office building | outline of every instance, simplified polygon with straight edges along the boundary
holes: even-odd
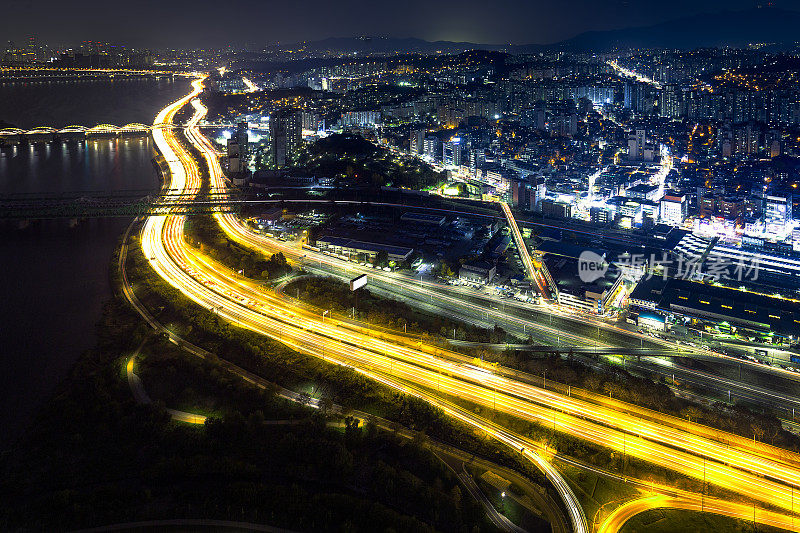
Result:
[[[685,195],[670,191],[668,191],[660,201],[660,215],[662,223],[678,226],[682,225],[688,213],[688,201]]]
[[[571,204],[563,202],[558,202],[550,200],[544,200],[541,202],[542,212],[543,216],[550,218],[566,219],[572,217],[572,208]]]
[[[626,189],[625,196],[629,198],[644,200],[655,200],[659,189],[659,187],[655,185],[643,184],[640,183]]]
[[[461,142],[461,138],[455,138],[451,140],[443,143],[443,161],[446,166],[460,166],[465,164],[465,148]]]
[[[765,200],[764,218],[765,226],[765,230],[767,234],[776,235],[784,235],[787,224],[792,220],[791,213],[791,199],[784,196],[767,196]]]
[[[600,207],[590,207],[590,219],[593,224],[604,225],[609,224],[612,220],[611,212],[607,209]]]
[[[459,279],[466,281],[477,283],[489,283],[494,277],[496,273],[496,266],[488,261],[480,260],[464,263],[459,270]]]

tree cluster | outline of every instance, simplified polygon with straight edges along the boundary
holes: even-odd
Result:
[[[190,218],[186,230],[186,237],[189,244],[197,247],[202,251],[221,263],[249,278],[263,280],[276,279],[289,273],[293,270],[281,252],[268,256],[248,249],[227,238],[222,232],[214,219],[210,217],[203,216]]]
[[[117,300],[108,306],[100,330],[100,345],[82,358],[67,381],[53,398],[23,441],[0,462],[0,498],[0,530],[69,530],[129,521],[184,518],[233,520],[260,523],[302,531],[450,531],[457,532],[494,531],[477,502],[462,497],[457,480],[431,452],[418,445],[368,426],[364,429],[350,419],[343,433],[327,426],[318,414],[295,426],[269,425],[262,410],[231,411],[220,418],[211,418],[203,428],[174,423],[162,406],[136,405],[120,369],[125,363],[119,354],[131,351],[145,332],[125,302]],[[266,405],[270,415],[281,415],[280,403],[274,400]],[[282,416],[297,414],[298,407],[290,406]],[[230,385],[221,383],[216,392],[221,393]],[[244,402],[251,409],[256,402]]]
[[[421,312],[401,301],[377,296],[364,287],[353,293],[345,283],[334,278],[326,277],[304,277],[291,281],[285,289],[288,295],[299,295],[300,299],[319,308],[342,314],[352,314],[352,309],[356,310],[356,317],[371,324],[396,330],[405,330],[409,333],[436,337],[453,338],[455,331],[455,338],[475,342],[501,343],[516,341],[498,326],[492,329],[484,328],[438,315]]]

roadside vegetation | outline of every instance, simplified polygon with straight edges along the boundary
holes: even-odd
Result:
[[[401,438],[369,424],[346,423],[342,429],[328,427],[324,413],[289,403],[240,379],[233,379],[214,361],[179,362],[179,355],[160,337],[146,342],[146,365],[141,374],[148,380],[161,373],[153,392],[160,400],[151,405],[136,405],[123,372],[129,355],[152,333],[119,295],[106,305],[98,330],[98,346],[85,354],[18,444],[0,463],[1,530],[69,530],[131,521],[184,518],[219,519],[261,523],[302,531],[495,531],[479,504],[462,494],[456,477],[421,442]],[[164,398],[191,409],[200,408],[215,413],[203,427],[172,422],[164,407]],[[270,352],[281,345],[261,342],[261,357],[275,360]],[[422,423],[420,406],[404,405],[409,416]],[[296,419],[297,425],[270,425],[271,419]],[[218,341],[224,344],[242,342],[231,335]],[[303,366],[299,355],[297,365],[287,365],[289,374]],[[170,386],[185,390],[160,397]],[[429,425],[435,424],[436,414],[429,411]],[[162,319],[170,313],[162,308]]]
[[[646,377],[634,375],[618,365],[610,364],[606,358],[592,359],[596,366],[590,366],[569,352],[529,353],[522,350],[497,350],[479,347],[461,347],[459,351],[482,359],[527,372],[533,376],[545,376],[550,387],[560,387],[565,394],[567,386],[584,390],[733,433],[799,452],[800,444],[796,436],[784,429],[780,420],[770,411],[741,404],[727,404],[720,401],[706,406],[677,396],[664,380],[654,381]],[[284,292],[319,308],[350,316],[352,308],[356,306],[356,317],[371,324],[401,331],[405,325],[409,333],[418,334],[432,341],[443,341],[452,337],[455,328],[455,339],[486,343],[516,343],[520,341],[500,328],[486,329],[448,318],[426,313],[399,301],[373,294],[367,289],[360,289],[357,296],[344,282],[329,277],[303,277],[290,281]]]
[[[363,376],[351,368],[328,363],[318,358],[297,353],[279,342],[221,320],[217,315],[198,306],[162,280],[151,268],[132,237],[128,258],[128,274],[139,298],[157,319],[187,340],[207,350],[247,371],[288,389],[306,392],[320,399],[323,412],[333,404],[341,406],[346,413],[355,409],[391,421],[411,430],[423,433],[432,438],[506,466],[524,474],[534,482],[544,486],[548,484],[543,475],[525,459],[489,438],[484,433],[456,421],[422,400],[400,393]]]
[[[635,533],[639,532],[656,533],[671,533],[677,531],[701,531],[735,533],[751,533],[755,531],[762,533],[778,533],[784,531],[770,526],[708,513],[668,509],[658,509],[644,512],[633,517],[623,525],[619,533]]]
[[[800,442],[796,436],[784,429],[780,420],[771,411],[737,403],[716,402],[705,405],[677,396],[665,379],[654,381],[648,378],[635,375],[603,358],[594,361],[598,366],[591,366],[579,360],[570,352],[532,355],[521,352],[482,353],[482,357],[489,360],[499,360],[502,364],[525,371],[535,376],[541,376],[546,373],[548,387],[557,387],[565,393],[566,386],[583,389],[615,399],[742,436],[794,451],[800,451]]]
[[[292,272],[291,267],[282,253],[271,254],[262,254],[244,247],[233,241],[225,235],[211,216],[194,216],[187,219],[185,230],[185,239],[187,243],[221,263],[247,277],[257,280],[270,280],[282,277]]]
[[[258,375],[270,376],[270,380],[294,390],[304,388],[347,409],[358,409],[425,433],[433,438],[486,457],[499,464],[504,464],[524,473],[538,484],[546,485],[543,475],[531,465],[471,428],[454,422],[440,411],[415,398],[399,394],[359,375],[351,369],[328,364],[313,358],[305,358],[276,342],[271,350],[264,350],[265,339],[261,336],[217,320],[217,316],[199,308],[151,273],[151,278],[146,285],[156,292],[151,308],[165,307],[163,319],[177,325],[188,321],[197,325],[184,336],[197,344],[216,347],[212,350],[222,357]],[[547,445],[547,449],[612,473],[664,483],[697,492],[702,490],[701,482],[667,469],[556,431],[547,423],[533,423],[454,397],[447,399],[534,441]],[[740,496],[729,493],[715,487],[706,487],[706,494],[742,500]],[[518,355],[511,351],[501,352],[508,366],[519,365]],[[272,364],[281,355],[291,358],[284,364]],[[144,276],[150,273],[146,263],[142,263]],[[349,288],[342,283],[340,289],[349,295]],[[498,353],[483,349],[483,356]],[[314,278],[302,278],[294,281],[299,282]],[[162,294],[170,295],[164,301]],[[261,338],[261,347],[255,340]],[[128,260],[132,266],[137,262]]]
[[[416,309],[403,302],[375,295],[365,287],[355,292],[350,290],[347,284],[335,278],[329,277],[314,277],[304,276],[291,281],[286,286],[284,291],[287,295],[295,297],[320,309],[329,310],[337,314],[351,316],[354,308],[356,319],[381,327],[420,336],[427,340],[436,341],[443,341],[448,338],[474,342],[493,343],[516,342],[520,341],[499,327],[484,328],[458,320]]]

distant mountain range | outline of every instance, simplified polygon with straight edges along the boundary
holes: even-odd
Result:
[[[630,48],[666,48],[689,49],[708,47],[730,46],[741,47],[751,43],[772,43],[785,45],[800,41],[800,12],[773,8],[754,8],[742,11],[700,14],[650,26],[617,30],[587,32],[553,46],[557,48],[578,51],[598,50],[603,51],[621,47]]]
[[[498,51],[502,50],[514,53],[529,53],[551,50],[561,50],[579,52],[603,52],[621,48],[664,48],[687,49],[724,46],[742,47],[752,43],[774,43],[778,49],[800,43],[800,12],[768,7],[737,11],[699,14],[649,26],[616,30],[586,32],[564,41],[547,45],[536,44],[520,45],[491,45],[466,42],[437,41],[433,42],[415,38],[387,38],[377,37],[331,38],[303,43],[306,49],[344,53],[391,54],[396,52],[429,54],[438,51],[445,53],[457,53],[474,49]]]
[[[502,50],[509,47],[501,45],[491,45],[466,42],[436,41],[428,41],[417,38],[356,37],[332,37],[321,40],[299,43],[293,46],[297,47],[302,46],[307,50],[339,52],[343,53],[392,54],[396,52],[407,53],[418,53],[427,54],[439,51],[443,53],[459,53],[464,51],[477,49],[484,50]],[[285,44],[281,47],[277,45],[273,48],[286,48]]]

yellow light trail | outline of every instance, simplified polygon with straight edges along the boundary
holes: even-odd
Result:
[[[614,510],[598,527],[597,533],[613,533],[620,530],[629,519],[638,514],[649,510],[660,509],[672,509],[712,513],[747,521],[752,521],[790,531],[800,531],[800,524],[795,517],[756,508],[752,506],[706,497],[702,499],[696,495],[689,497],[683,496],[679,497],[657,494],[640,498],[626,503]]]
[[[687,422],[681,419],[666,416],[647,410],[624,404],[637,415],[626,418],[633,432],[639,435],[657,435],[665,430],[662,425],[649,424],[641,420],[642,415],[658,417],[659,422],[669,424],[685,431],[689,428],[699,432],[702,436],[714,439],[721,437],[724,441],[724,447],[717,448],[724,455],[726,447],[732,442],[761,454],[769,453],[772,458],[783,458],[787,455],[785,451],[758,443],[751,444],[750,440]],[[570,405],[560,404],[558,408],[584,417],[588,416],[600,420],[620,415],[616,412],[621,406],[621,402],[614,402],[613,409],[603,408],[599,409],[595,406],[575,405],[573,401]],[[202,150],[210,167],[215,187],[222,189],[225,185],[221,178],[222,174],[217,158],[207,153],[213,149],[207,139],[196,130],[190,135]],[[233,215],[226,214],[215,215],[228,235],[241,237],[246,230]],[[514,390],[513,381],[492,376],[496,382],[491,386],[503,390]],[[567,402],[572,400],[548,391],[544,391],[552,400],[560,398]],[[468,358],[449,352],[451,358],[461,357],[460,362],[468,362]],[[249,297],[259,297],[261,292],[251,289]],[[593,400],[605,403],[607,399],[595,394]],[[205,112],[205,108],[197,102],[193,102],[197,110]],[[275,306],[285,305],[284,301],[272,300],[271,304]],[[534,395],[518,393],[533,401],[538,400]],[[387,350],[387,345],[370,346],[377,350]],[[677,432],[675,438],[677,442],[683,437]],[[363,339],[351,338],[352,342],[364,341]],[[444,350],[435,350],[439,355],[443,354]],[[800,464],[800,457],[795,459],[795,464]],[[217,283],[225,283],[219,279]],[[244,286],[240,282],[239,289]],[[210,272],[214,268],[208,268]]]
[[[261,89],[248,78],[243,76],[242,80],[246,87],[248,92],[256,92],[260,90]]]
[[[184,254],[187,249],[183,240],[184,216],[155,216],[147,219],[142,230],[142,250],[156,272],[191,299],[208,309],[213,309],[224,318],[277,339],[299,352],[313,355],[338,364],[346,364],[355,360],[349,355],[354,351],[352,346],[322,338],[306,329],[312,322],[298,322],[285,311],[276,309],[270,311],[277,315],[285,315],[293,321],[287,324],[256,312],[245,305],[253,301],[235,293],[237,289],[230,283],[231,278],[216,277],[216,287],[209,278],[200,283],[194,276],[200,276],[199,272],[191,269]],[[586,520],[579,503],[568,485],[555,469],[530,449],[524,449],[521,440],[484,424],[474,416],[444,405],[441,400],[423,392],[416,392],[416,395],[435,403],[457,418],[483,430],[501,442],[514,448],[543,468],[563,499],[575,531],[582,533],[587,531]],[[170,166],[172,172],[170,188],[196,190],[201,184],[196,164],[180,145],[171,130],[159,129],[160,135],[153,138],[168,162],[180,162]],[[172,119],[183,104],[201,90],[203,80],[196,80],[192,94],[180,101],[173,103],[160,113],[156,120],[159,123]],[[364,368],[353,367],[358,371],[400,390],[409,390],[406,386]],[[354,361],[369,367],[369,351],[357,350],[359,358]],[[214,265],[202,274],[210,278],[224,269],[219,265]],[[203,114],[196,104],[197,111],[190,122],[187,135]],[[388,366],[391,371],[395,362],[390,360]],[[335,347],[326,354],[328,346]]]
[[[437,405],[443,401],[436,394],[447,394],[507,413],[645,460],[718,485],[760,501],[786,509],[793,509],[793,487],[800,478],[800,455],[759,444],[750,446],[735,436],[721,432],[711,435],[687,422],[680,427],[636,416],[581,399],[568,397],[501,376],[476,371],[439,355],[443,351],[430,347],[412,348],[346,329],[336,320],[322,321],[301,308],[290,306],[282,299],[260,291],[258,287],[187,247],[183,240],[183,216],[160,216],[147,219],[142,234],[142,248],[155,270],[192,300],[236,323],[277,339],[302,353],[308,353],[355,369],[397,387],[397,380],[427,388],[429,392],[417,390],[416,394]],[[197,166],[180,145],[171,130],[160,128],[153,135],[173,170],[171,188],[196,190],[201,184]],[[187,137],[196,144],[208,161],[215,187],[224,187],[215,157],[194,127],[203,114],[203,108],[195,104],[196,112],[187,129]],[[225,232],[242,233],[241,224],[232,215],[216,214]],[[165,109],[161,122],[172,119],[185,99]],[[570,509],[573,524],[582,531],[580,510]],[[481,420],[463,413],[471,425],[483,428]],[[508,444],[496,429],[488,433]],[[517,436],[515,443],[528,441]]]

